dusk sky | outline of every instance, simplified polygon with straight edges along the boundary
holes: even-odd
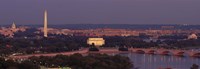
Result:
[[[0,25],[5,24],[10,24],[14,21],[18,24],[43,24],[43,17],[44,9],[48,9],[48,20],[49,24],[200,24],[200,0],[0,0]]]

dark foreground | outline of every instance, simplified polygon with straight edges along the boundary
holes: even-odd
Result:
[[[19,62],[20,61],[7,60],[3,60],[5,59],[1,58],[0,63],[0,68],[5,69],[40,69],[41,66],[49,68],[59,68],[68,67],[74,69],[129,69],[133,68],[133,65],[130,59],[127,57],[122,56],[118,55],[112,56],[104,54],[90,54],[86,56],[84,56],[80,54],[73,54],[75,55],[67,56],[63,55],[59,55],[52,57],[47,57],[43,56],[39,57],[31,57],[27,60]]]

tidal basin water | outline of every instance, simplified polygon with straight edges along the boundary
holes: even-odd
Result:
[[[134,65],[134,67],[137,67],[139,69],[153,69],[166,68],[171,67],[169,68],[176,69],[191,69],[189,68],[193,65],[191,64],[195,64],[200,65],[200,58],[184,57],[173,56],[159,55],[144,54],[130,53],[120,53],[120,55],[127,56],[130,58]]]

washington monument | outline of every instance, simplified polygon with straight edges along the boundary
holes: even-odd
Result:
[[[45,9],[44,16],[44,37],[48,37],[48,33],[47,20],[47,11]]]

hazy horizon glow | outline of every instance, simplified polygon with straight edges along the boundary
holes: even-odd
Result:
[[[14,21],[18,24],[43,24],[43,14],[45,9],[48,10],[48,20],[49,24],[200,24],[200,0],[1,0],[0,3],[0,24],[10,24]]]

